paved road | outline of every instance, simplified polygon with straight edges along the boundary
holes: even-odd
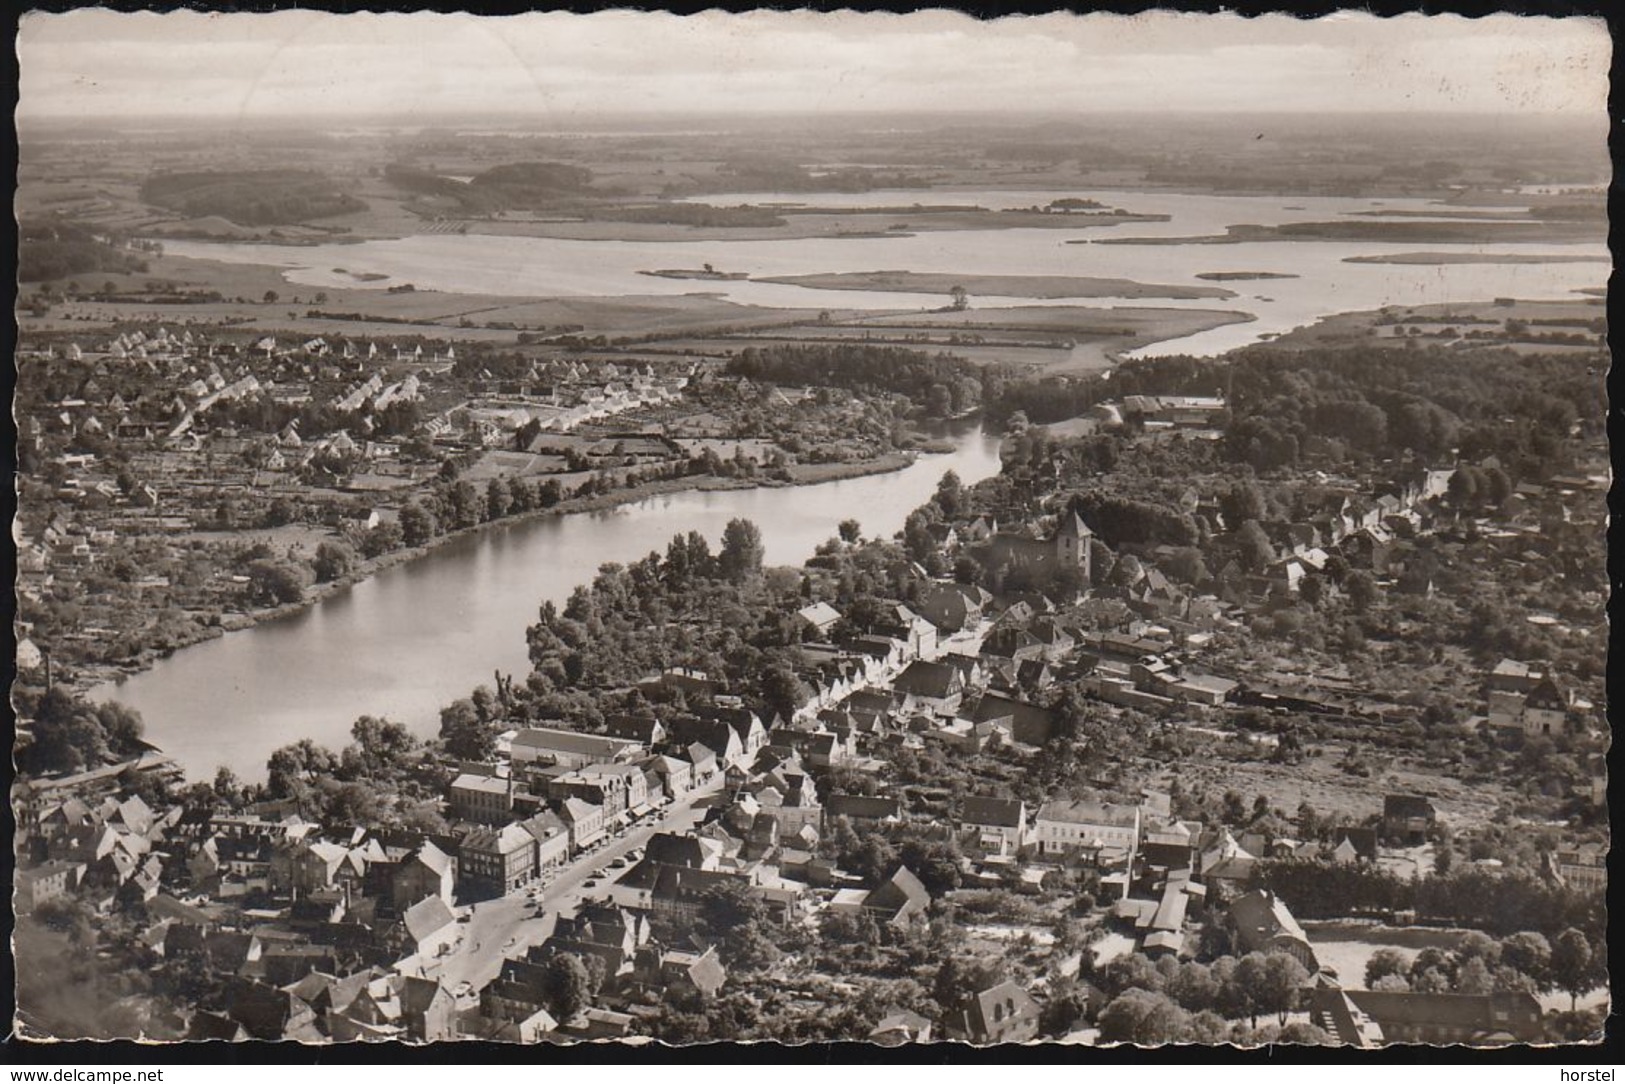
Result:
[[[464,933],[451,954],[429,963],[425,974],[439,978],[454,991],[464,981],[477,990],[499,974],[504,958],[521,955],[528,946],[540,943],[550,935],[559,914],[572,914],[584,899],[603,895],[608,884],[602,874],[610,863],[635,848],[644,846],[652,835],[661,831],[683,832],[695,826],[704,814],[699,804],[722,789],[721,773],[714,780],[677,801],[657,820],[650,820],[575,858],[545,882],[510,895],[477,903],[467,908],[470,920],[460,924]],[[593,889],[584,888],[586,880],[599,878]],[[611,870],[617,877],[623,870]]]

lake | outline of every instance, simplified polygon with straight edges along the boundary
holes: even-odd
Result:
[[[209,779],[221,764],[248,780],[263,779],[266,759],[277,747],[307,737],[335,749],[347,744],[354,719],[363,714],[387,715],[426,736],[436,732],[439,708],[491,680],[495,669],[522,679],[529,671],[525,632],[545,599],[561,604],[605,562],[628,562],[664,549],[674,533],[698,530],[717,546],[727,521],[748,518],[761,528],[768,563],[800,565],[847,518],[858,518],[867,536],[893,534],[910,511],[927,501],[945,471],[952,469],[968,484],[998,473],[998,442],[975,427],[960,427],[953,453],[924,456],[901,471],[809,486],[678,493],[601,512],[541,518],[497,527],[449,541],[419,559],[393,567],[295,614],[183,649],[141,674],[91,690],[93,700],[119,699],[142,713],[148,738],[182,763],[191,778]]]
[[[1101,245],[1071,241],[1216,235],[1232,225],[1336,220],[1339,216],[1438,211],[1443,205],[1428,200],[1194,195],[1164,192],[931,189],[842,194],[732,193],[704,197],[709,204],[796,203],[811,206],[977,205],[993,209],[1033,206],[1071,195],[1139,213],[1168,214],[1170,220],[1109,226],[921,232],[912,236],[751,241],[634,242],[438,234],[344,245],[284,246],[166,241],[166,250],[178,256],[280,266],[289,282],[316,287],[359,287],[347,271],[387,275],[371,288],[409,282],[421,289],[514,296],[607,296],[712,293],[744,304],[815,309],[929,309],[945,304],[942,295],[824,289],[751,281],[702,282],[646,276],[639,271],[711,264],[723,270],[763,277],[886,269],[956,274],[1085,276],[1179,285],[1224,285],[1238,295],[1231,300],[1087,299],[1065,302],[1090,307],[1134,306],[1240,310],[1258,319],[1152,344],[1137,354],[1187,353],[1210,356],[1342,312],[1392,305],[1422,305],[1510,296],[1533,300],[1573,298],[1577,289],[1605,285],[1608,269],[1605,237],[1592,244],[1454,244],[1279,241],[1213,245]],[[1514,254],[1542,253],[1596,257],[1597,263],[1396,265],[1347,263],[1347,258],[1420,251]],[[1196,278],[1199,273],[1238,271],[1289,273],[1293,278],[1215,284]],[[972,297],[974,309],[996,309],[1025,303],[1019,298]]]

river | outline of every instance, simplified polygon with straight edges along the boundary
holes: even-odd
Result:
[[[387,569],[296,614],[183,649],[144,672],[91,691],[93,700],[117,699],[142,713],[148,738],[178,759],[192,778],[208,779],[223,764],[248,781],[262,779],[267,758],[277,747],[307,737],[336,750],[348,742],[350,725],[362,714],[386,715],[427,736],[435,731],[439,707],[491,680],[495,669],[522,679],[529,670],[525,634],[544,599],[561,604],[605,562],[627,562],[664,549],[674,533],[697,530],[717,545],[728,520],[743,516],[761,527],[768,564],[801,564],[847,518],[857,518],[868,535],[892,535],[910,511],[927,501],[944,472],[953,469],[968,485],[999,471],[998,442],[975,427],[961,427],[953,453],[924,456],[901,471],[806,486],[678,493],[599,512],[532,519],[453,539],[416,560]]]

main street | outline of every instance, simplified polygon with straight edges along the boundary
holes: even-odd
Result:
[[[499,974],[504,958],[520,955],[530,946],[546,940],[560,914],[572,914],[584,900],[595,897],[603,884],[586,887],[588,881],[602,881],[608,875],[619,876],[625,869],[609,870],[610,863],[645,845],[656,832],[686,833],[703,819],[705,802],[723,788],[720,771],[714,779],[672,803],[659,818],[651,818],[576,857],[548,878],[517,892],[457,909],[469,918],[459,923],[463,934],[448,955],[425,963],[424,975],[438,978],[454,992],[465,982],[473,989],[479,989]]]

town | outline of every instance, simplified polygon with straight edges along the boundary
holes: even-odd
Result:
[[[300,605],[449,535],[510,517],[581,510],[682,487],[787,484],[897,468],[931,438],[910,428],[908,391],[867,395],[761,385],[714,358],[653,365],[604,352],[584,358],[556,345],[500,354],[484,341],[464,348],[415,336],[392,343],[236,337],[160,326],[134,328],[85,347],[71,334],[43,334],[20,350],[23,474],[18,570],[23,670],[55,664],[55,676],[84,685],[149,664],[163,653]],[[939,410],[968,409],[958,393]]]
[[[279,1061],[378,1075],[457,1062],[688,1061],[910,1062],[1180,1060],[1224,1046],[1244,1061],[1581,1060],[1613,1052],[1608,923],[1609,590],[1608,27],[1592,18],[1104,14],[539,11],[526,14],[120,11],[82,6],[18,16],[13,858],[16,1062]]]
[[[530,628],[531,674],[497,679],[442,709],[439,739],[424,743],[388,719],[360,718],[342,751],[300,741],[272,755],[265,784],[185,781],[117,704],[92,707],[23,658],[31,772],[14,791],[25,861],[17,879],[24,938],[125,961],[117,971],[44,995],[45,1011],[71,1015],[73,998],[112,1000],[132,1016],[116,1024],[151,1037],[568,1041],[605,1038],[932,1041],[1435,1043],[1547,1042],[1591,1034],[1604,961],[1606,818],[1597,539],[1606,477],[1598,420],[1582,413],[1596,359],[1430,350],[1422,378],[1410,343],[1305,352],[1277,345],[1222,359],[1128,362],[1089,382],[1016,379],[980,401],[1004,422],[1003,471],[970,487],[949,473],[895,539],[869,538],[852,518],[800,569],[764,568],[757,525],[735,519],[717,549],[693,533],[631,565],[612,565]],[[626,376],[629,410],[689,410],[690,386]],[[356,401],[408,394],[409,376],[359,382]],[[1062,401],[1068,418],[1046,425],[1017,407]],[[249,378],[237,372],[181,415]],[[1301,442],[1284,410],[1316,421]],[[141,515],[116,496],[106,514]]]

